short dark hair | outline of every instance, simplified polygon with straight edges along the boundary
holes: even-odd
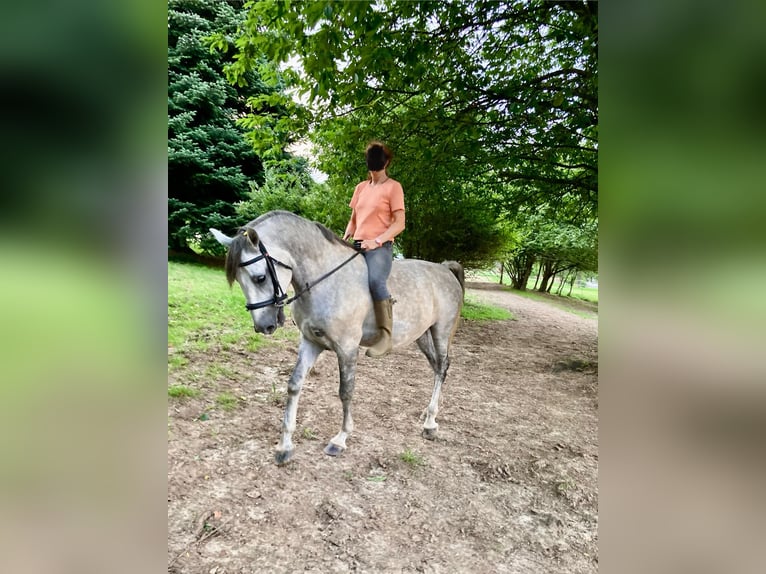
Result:
[[[392,154],[389,148],[381,142],[374,141],[367,145],[365,153],[365,157],[368,170],[373,171],[381,171],[392,158]]]

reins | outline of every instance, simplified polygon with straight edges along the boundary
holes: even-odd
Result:
[[[305,287],[295,293],[293,297],[288,298],[281,286],[278,279],[275,268],[275,264],[279,265],[291,271],[292,267],[284,263],[269,255],[263,243],[259,240],[258,245],[261,255],[246,261],[240,263],[238,267],[244,267],[264,259],[266,259],[267,269],[271,279],[274,291],[274,295],[272,299],[263,301],[256,303],[246,303],[245,307],[249,311],[265,307],[271,305],[282,307],[290,304],[309,291],[318,284],[332,275],[358,256],[361,252],[357,251],[350,257],[331,270],[312,282],[307,282]]]

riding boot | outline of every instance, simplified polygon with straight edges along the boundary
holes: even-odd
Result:
[[[379,331],[379,338],[376,343],[367,350],[366,355],[375,358],[383,357],[389,353],[392,347],[392,327],[393,323],[392,310],[392,298],[382,300],[373,302],[376,320]]]

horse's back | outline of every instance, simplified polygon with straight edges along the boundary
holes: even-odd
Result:
[[[431,314],[446,318],[459,315],[463,298],[463,291],[458,279],[450,268],[444,265],[427,261],[408,259],[394,261],[388,283],[389,288],[400,309],[404,307],[412,308],[413,313],[417,310],[424,313],[431,310]]]
[[[455,262],[450,262],[450,265],[436,263],[428,261],[412,259],[400,259],[393,262],[391,275],[389,280],[396,284],[409,285],[413,288],[430,286],[446,293],[456,293],[455,288],[463,294],[458,273],[454,266],[461,267]]]

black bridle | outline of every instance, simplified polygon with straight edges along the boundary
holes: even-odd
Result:
[[[238,267],[244,267],[265,259],[268,273],[272,282],[274,293],[273,298],[255,303],[246,303],[245,308],[249,311],[273,305],[277,307],[283,307],[293,302],[316,285],[333,274],[348,263],[358,255],[360,251],[356,252],[350,257],[327,273],[323,275],[318,279],[311,283],[307,283],[305,287],[296,293],[293,297],[289,298],[280,285],[276,271],[275,264],[292,271],[292,267],[280,261],[269,255],[263,243],[259,239],[258,246],[261,255],[240,263]]]
[[[240,263],[238,267],[244,267],[265,259],[269,275],[273,284],[274,294],[272,298],[267,300],[256,303],[246,303],[245,307],[249,311],[272,305],[279,307],[286,305],[287,294],[283,290],[280,284],[276,272],[275,263],[287,269],[292,270],[292,268],[269,255],[263,243],[259,240],[258,247],[261,253],[261,255]]]

